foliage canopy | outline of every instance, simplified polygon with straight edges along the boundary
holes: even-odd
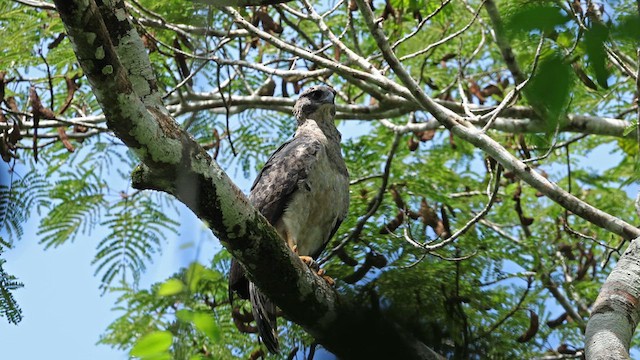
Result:
[[[502,167],[482,150],[435,123],[432,114],[353,75],[369,63],[391,80],[399,82],[353,2],[299,3],[237,10],[254,28],[241,26],[232,12],[192,2],[140,0],[126,3],[143,42],[170,113],[232,176],[252,178],[271,152],[292,134],[291,105],[300,89],[323,81],[335,87],[339,95],[338,112],[344,152],[352,181],[350,214],[321,260],[326,271],[338,280],[337,292],[360,300],[376,314],[388,315],[435,351],[453,358],[525,358],[582,354],[584,327],[601,285],[612,268],[624,239],[579,217]],[[25,1],[0,2],[1,56],[0,152],[11,171],[10,181],[0,187],[1,252],[19,243],[25,223],[34,212],[42,215],[37,238],[44,248],[61,246],[80,237],[101,236],[93,262],[101,288],[120,292],[117,317],[100,341],[142,359],[217,359],[256,356],[262,350],[254,337],[247,304],[234,308],[227,302],[226,277],[230,256],[224,251],[211,256],[210,264],[194,263],[148,289],[140,289],[136,281],[179,226],[174,199],[160,193],[132,190],[127,184],[138,160],[111,131],[76,59],[59,16],[49,2]],[[482,128],[505,149],[569,193],[603,211],[631,224],[639,222],[628,187],[637,182],[636,51],[640,20],[632,1],[619,1],[600,5],[587,1],[397,1],[373,2],[374,11],[402,64],[430,97]],[[23,284],[3,270],[0,257],[0,312],[9,322],[19,323],[22,314],[11,293]],[[283,354],[315,350],[314,339],[292,322],[282,321]],[[323,61],[349,67],[348,76],[324,65]],[[299,55],[304,50],[320,58],[314,61]],[[462,228],[464,232],[455,240],[449,237]]]

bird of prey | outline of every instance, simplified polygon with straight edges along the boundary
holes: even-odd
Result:
[[[347,214],[349,203],[349,181],[347,168],[341,153],[340,143],[341,135],[334,125],[335,109],[334,99],[336,92],[329,86],[314,86],[304,91],[296,102],[293,111],[298,124],[294,137],[279,147],[270,157],[258,175],[251,189],[249,200],[275,228],[291,249],[295,252],[308,264],[321,253]],[[275,305],[259,291],[255,285],[246,279],[243,268],[236,262],[232,261],[229,282],[230,298],[236,293],[243,298],[249,298],[260,337],[270,352],[278,353],[278,346]]]

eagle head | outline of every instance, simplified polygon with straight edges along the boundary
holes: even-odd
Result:
[[[323,85],[313,86],[302,92],[302,93],[294,105],[293,112],[299,124],[303,123],[307,119],[313,119],[317,121],[332,121],[336,113],[334,99],[335,99],[336,91],[331,87]]]

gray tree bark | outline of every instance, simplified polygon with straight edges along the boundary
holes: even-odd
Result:
[[[640,249],[639,238],[635,238],[631,243],[603,285],[593,307],[590,318],[587,324],[585,344],[586,358],[592,360],[609,359],[613,360],[622,359],[630,359],[629,349],[633,335],[640,319],[640,260]]]

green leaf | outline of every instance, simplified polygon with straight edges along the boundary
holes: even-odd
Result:
[[[607,56],[606,55],[605,42],[608,38],[609,34],[609,29],[603,24],[594,22],[589,30],[584,34],[584,44],[589,63],[589,67],[594,73],[598,84],[605,89],[608,89],[608,85],[607,81],[609,76],[609,72],[606,65]]]
[[[123,197],[113,205],[101,225],[108,227],[109,233],[98,245],[98,251],[93,262],[97,267],[95,273],[102,274],[102,288],[106,289],[112,281],[126,274],[132,275],[135,281],[146,268],[146,264],[153,259],[153,254],[161,251],[161,244],[170,233],[176,233],[178,223],[169,217],[166,211],[153,202],[148,194],[140,194],[136,196]]]
[[[219,342],[221,338],[221,331],[214,317],[210,313],[206,312],[196,312],[186,309],[181,309],[176,312],[176,316],[180,321],[188,323],[192,323],[194,327],[203,333],[210,339],[215,342]]]
[[[23,286],[22,282],[18,282],[16,277],[5,272],[3,267],[5,260],[0,258],[0,316],[5,316],[9,323],[18,324],[22,319],[22,311],[13,297],[13,292]],[[0,247],[0,256],[2,253],[2,247]],[[0,242],[4,242],[1,237],[0,238]]]
[[[570,92],[573,82],[573,73],[570,65],[565,62],[560,54],[553,51],[548,51],[541,56],[537,70],[525,88],[524,92],[527,99],[541,114],[547,126],[547,131],[550,132],[554,131],[557,124],[564,112],[569,101]]]
[[[192,322],[192,321],[194,317],[194,312],[190,310],[186,309],[181,309],[176,312],[176,317],[180,320],[184,322]]]
[[[207,282],[219,281],[221,277],[220,273],[211,270],[206,268],[200,264],[196,263],[192,263],[189,267],[185,273],[185,278],[184,282],[188,285],[190,292],[197,292],[200,286],[207,286]]]
[[[635,121],[627,127],[625,129],[623,133],[623,136],[627,136],[628,135],[632,132],[636,130],[638,126],[638,123]]]
[[[153,357],[154,358],[159,355],[162,355],[168,351],[173,341],[173,335],[167,331],[156,331],[145,335],[138,340],[131,350],[130,355],[146,359]]]
[[[390,0],[390,3],[392,7],[409,11],[420,9],[424,8],[426,4],[424,0]]]
[[[171,278],[166,281],[162,284],[160,286],[157,294],[160,296],[168,296],[175,295],[184,291],[186,288],[185,284],[179,279]]]
[[[559,33],[556,39],[556,43],[563,47],[568,49],[572,47],[575,39],[575,37],[572,32],[568,31],[564,31]]]
[[[209,337],[212,341],[217,342],[220,340],[221,336],[220,329],[211,314],[203,312],[193,313],[193,323],[196,328],[201,331]]]
[[[629,39],[633,41],[638,41],[640,38],[640,16],[637,14],[633,14],[635,15],[626,16],[620,19],[612,29],[613,35],[617,38],[624,38]]]
[[[91,229],[91,224],[95,224],[100,216],[100,210],[106,203],[104,191],[105,186],[104,181],[89,169],[80,169],[79,173],[67,171],[60,174],[61,178],[49,192],[49,197],[56,202],[41,222],[38,235],[42,236],[40,242],[45,245],[45,248],[56,247],[68,241],[72,241],[80,234],[88,234]]]
[[[6,237],[4,240],[5,246],[9,248],[14,241],[22,237],[24,232],[23,225],[34,211],[41,214],[42,209],[48,207],[50,203],[49,193],[51,186],[45,177],[37,171],[33,170],[23,176],[14,179],[10,186],[0,185],[0,227],[5,231]]]
[[[534,5],[520,6],[512,12],[506,14],[505,19],[505,30],[513,36],[522,33],[527,33],[534,30],[539,30],[543,32],[548,32],[552,30],[557,26],[565,24],[570,19],[566,15],[563,10],[549,3],[541,2]]]
[[[186,282],[188,285],[191,292],[195,292],[202,277],[202,273],[204,272],[204,268],[201,264],[193,263],[189,267],[186,273]]]

